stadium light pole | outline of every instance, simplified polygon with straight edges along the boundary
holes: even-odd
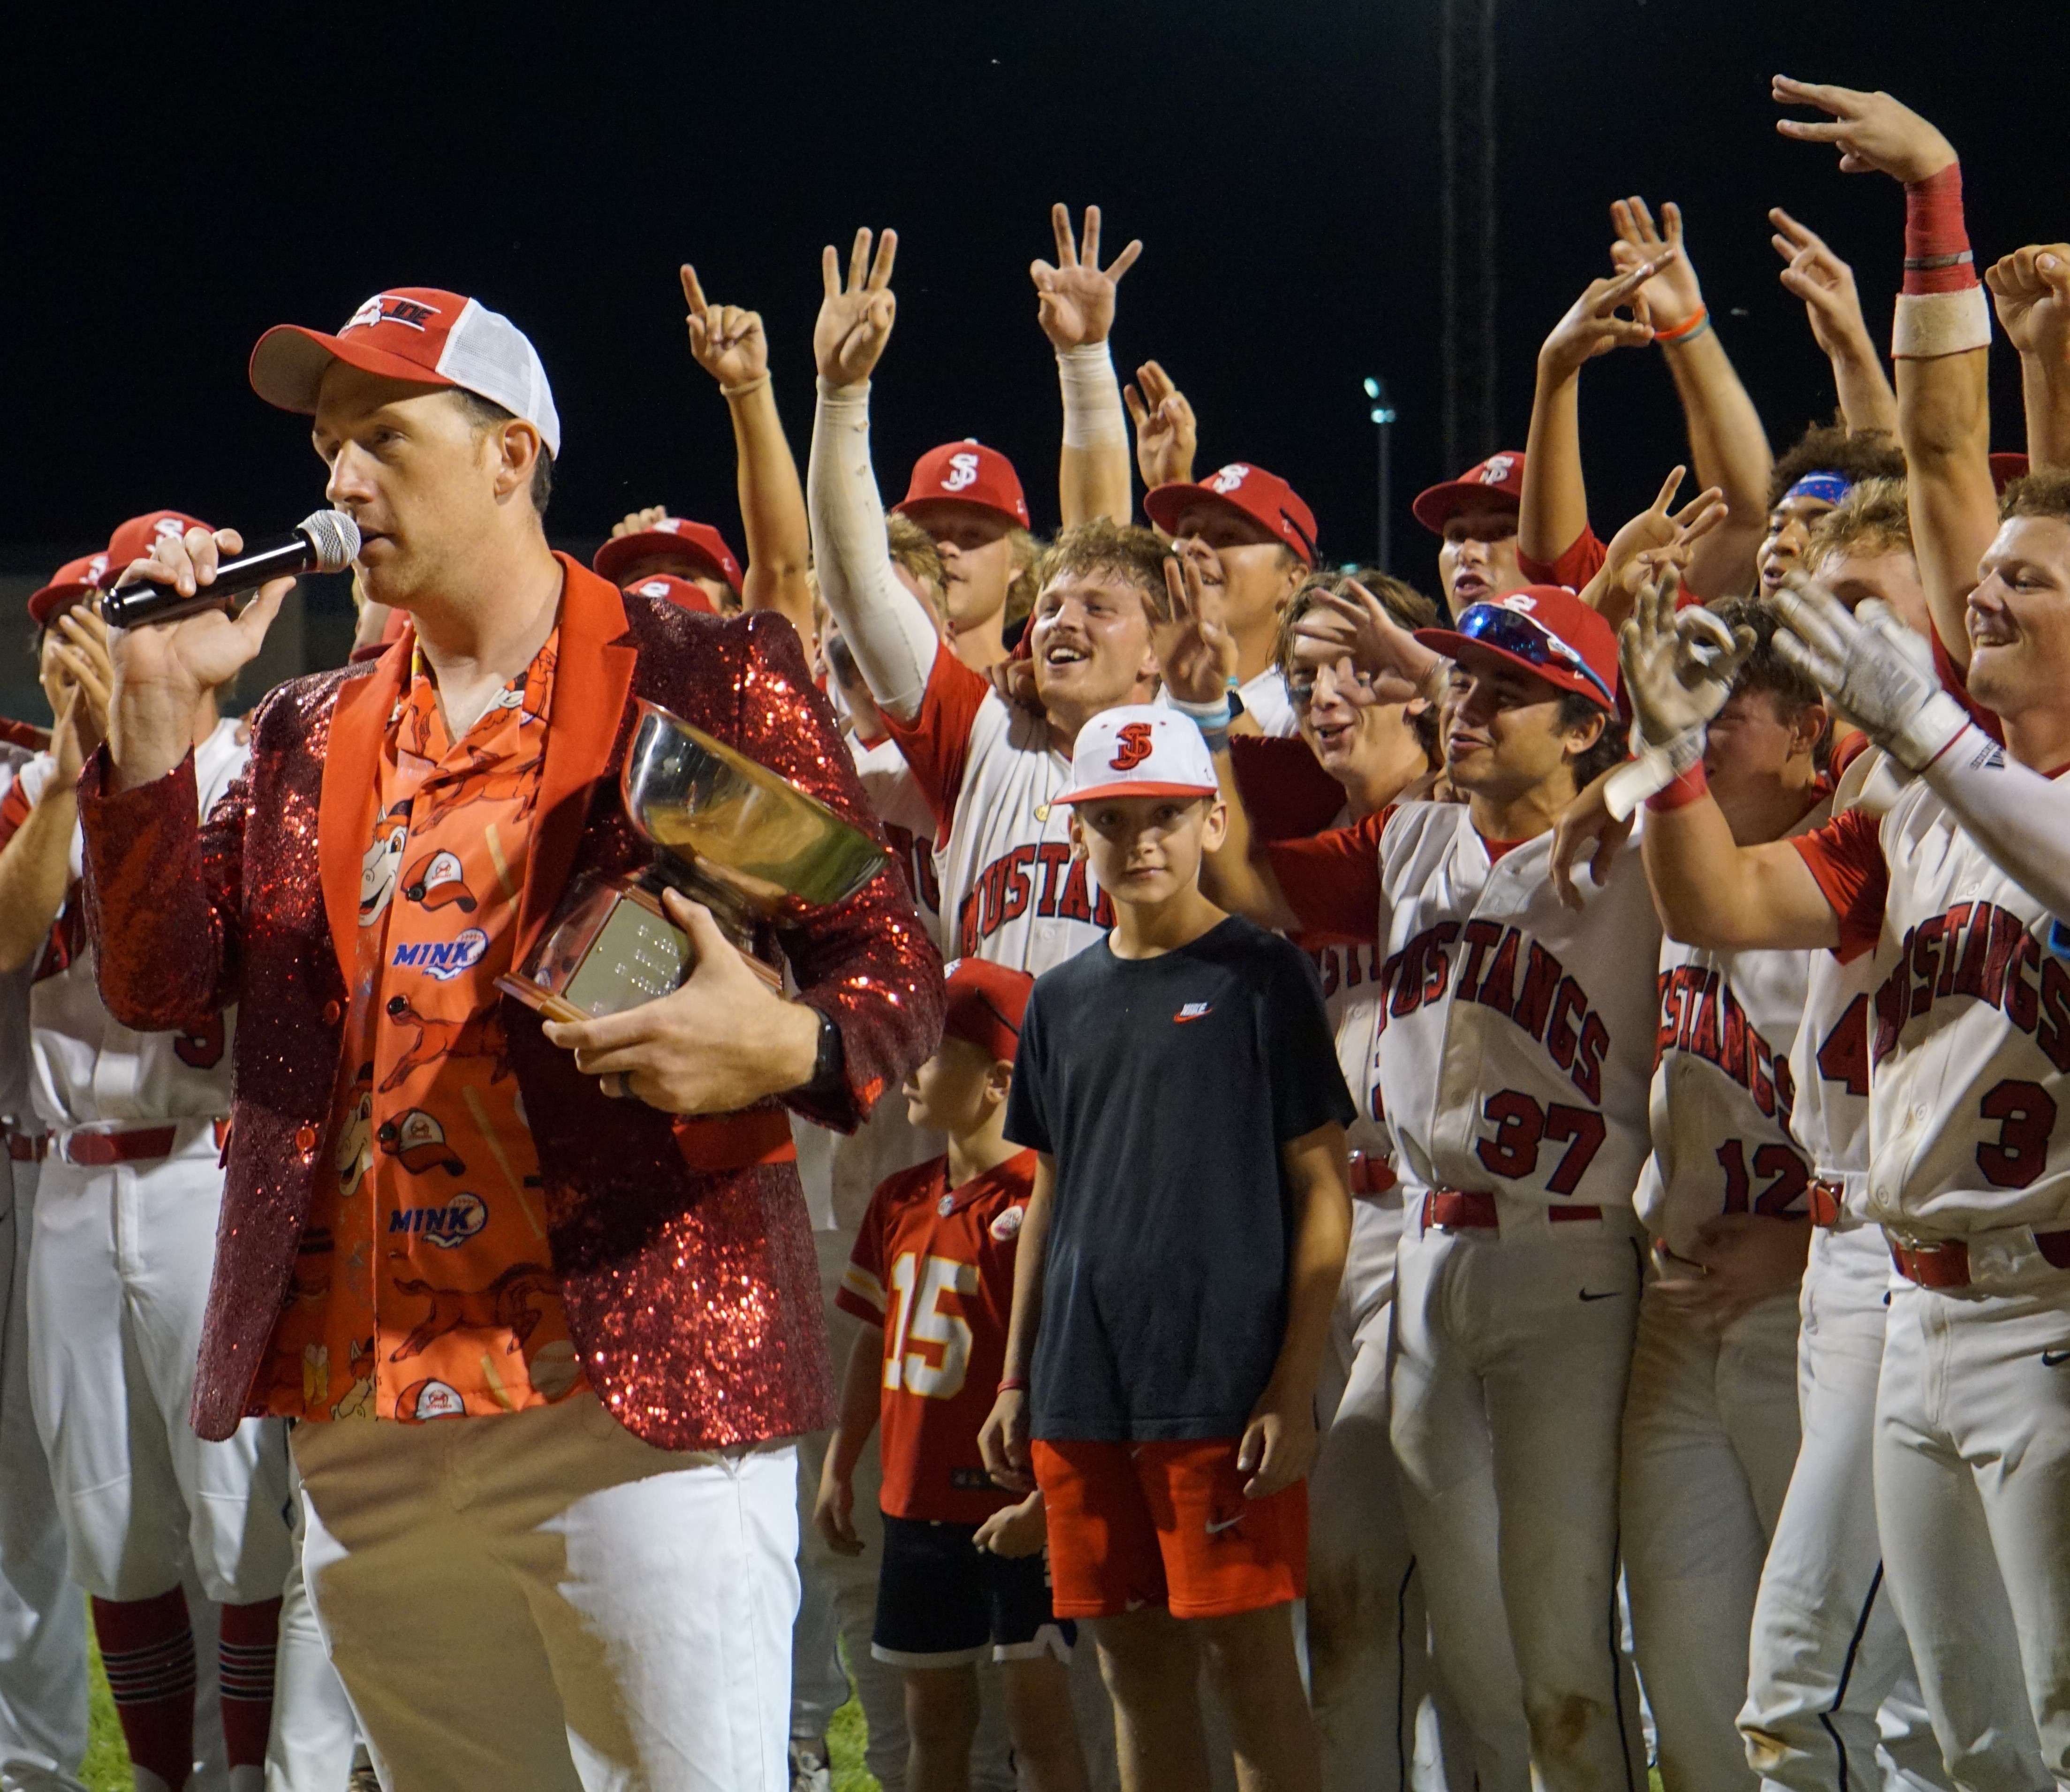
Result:
[[[1391,573],[1391,428],[1397,418],[1383,380],[1370,374],[1363,380],[1363,390],[1370,404],[1369,416],[1377,432],[1377,556],[1375,563],[1382,572]]]

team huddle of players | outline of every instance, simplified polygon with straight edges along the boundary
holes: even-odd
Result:
[[[1777,80],[1785,132],[1900,182],[1907,211],[1890,382],[1843,263],[1786,212],[1771,213],[1783,278],[1833,365],[1839,415],[1776,458],[1704,305],[1676,208],[1618,202],[1609,263],[1545,338],[1528,441],[1421,493],[1414,513],[1438,537],[1442,604],[1385,574],[1332,571],[1293,485],[1243,460],[1196,477],[1197,419],[1156,362],[1122,385],[1109,342],[1134,243],[1102,268],[1097,210],[1033,273],[1062,394],[1059,530],[1042,544],[1007,459],[968,439],[927,454],[887,515],[870,455],[870,387],[894,334],[894,235],[825,252],[812,451],[801,481],[777,415],[760,319],[684,283],[692,350],[730,403],[748,549],[658,509],[627,518],[594,564],[625,591],[697,608],[782,612],[808,644],[889,840],[950,964],[943,1045],[853,1138],[802,1141],[843,1379],[839,1428],[812,1444],[793,1680],[794,1782],[824,1785],[825,1720],[855,1684],[886,1787],[1282,1786],[1635,1787],[1653,1753],[1668,1788],[2070,1786],[2070,1140],[2056,1136],[2070,1041],[2070,804],[2051,779],[2070,762],[2070,246],[2021,248],[1978,277],[1947,140],[1889,96]],[[352,1724],[298,1610],[276,1420],[203,1445],[185,1422],[214,1217],[204,1201],[230,1098],[223,1037],[115,1035],[82,950],[70,784],[105,724],[111,662],[91,595],[183,515],[141,518],[32,599],[55,735],[21,745],[0,815],[0,940],[27,1083],[0,1090],[17,1192],[39,1171],[35,1250],[15,1266],[5,1423],[38,1446],[0,1471],[23,1646],[0,1663],[8,1747],[60,1777],[84,1726],[83,1634],[61,1618],[66,1573],[87,1589],[141,1785],[186,1782],[197,1680],[189,1605],[217,1623],[227,1785],[338,1784]],[[1668,361],[1701,491],[1678,505],[1683,468],[1606,542],[1589,526],[1577,394],[1589,360],[1653,346]],[[1986,373],[1993,312],[2022,356],[2027,454],[1991,455]],[[380,861],[362,896],[435,905],[458,870]],[[238,769],[234,722],[196,741],[202,808]],[[451,1147],[435,1123],[357,1146],[436,1163]],[[407,620],[366,608],[358,648],[378,653]]]

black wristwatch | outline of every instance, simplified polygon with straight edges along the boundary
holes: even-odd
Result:
[[[826,1097],[838,1093],[845,1070],[845,1050],[843,1037],[838,1025],[823,1010],[818,1013],[818,1040],[812,1072],[808,1080],[796,1092],[808,1097]]]

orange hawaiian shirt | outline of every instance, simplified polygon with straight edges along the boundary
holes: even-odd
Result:
[[[497,977],[509,969],[539,785],[558,651],[558,629],[457,744],[449,740],[420,651],[383,736],[371,839],[363,857],[357,956],[333,1128],[334,1174],[324,1176],[301,1242],[287,1307],[273,1336],[266,1383],[271,1413],[310,1419],[377,1418],[409,1421],[505,1413],[562,1400],[583,1384],[546,1238],[542,1175],[497,1015]]]

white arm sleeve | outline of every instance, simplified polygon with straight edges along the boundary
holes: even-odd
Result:
[[[1120,389],[1107,341],[1057,351],[1063,412],[1063,445],[1068,448],[1088,449],[1120,446],[1125,448],[1128,440]]]
[[[2012,761],[1974,724],[1925,769],[1921,777],[1949,805],[1967,831],[1998,867],[2059,917],[2070,918],[2070,784],[2051,779]]]
[[[870,461],[867,384],[837,388],[820,379],[808,476],[808,501],[814,560],[821,591],[878,705],[904,722],[918,716],[940,641],[924,608],[898,581],[886,547],[885,516]]]

